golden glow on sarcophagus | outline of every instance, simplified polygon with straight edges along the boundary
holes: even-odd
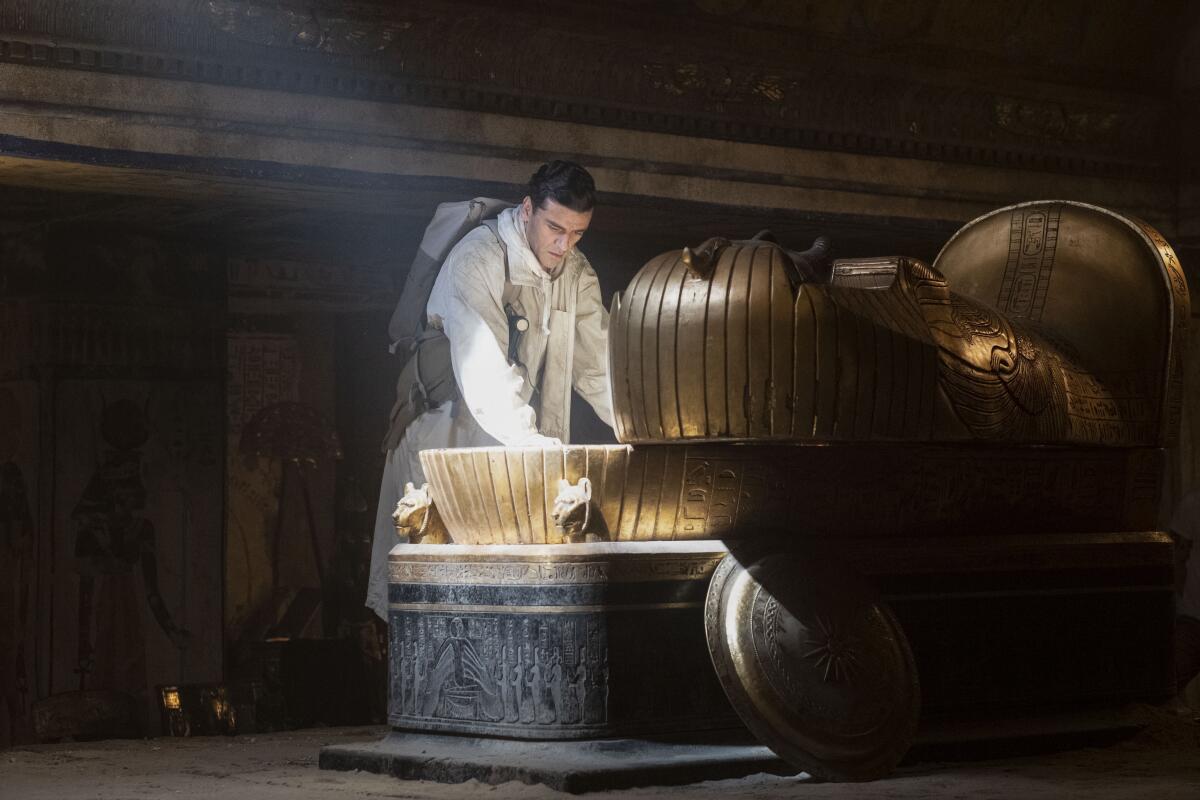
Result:
[[[1174,252],[1153,228],[1102,209],[1069,202],[1038,202],[1001,209],[963,226],[931,266],[906,256],[840,260],[823,266],[762,236],[738,242],[717,238],[652,259],[613,302],[609,344],[617,434],[626,445],[432,450],[420,455],[430,488],[412,489],[398,509],[408,541],[509,544],[721,538],[736,539],[785,528],[799,518],[812,535],[914,535],[925,531],[986,533],[992,527],[1020,524],[1025,531],[1145,530],[1154,526],[1162,466],[1159,450],[1178,423],[1182,335],[1189,299]]]
[[[1070,202],[1040,202],[1000,209],[967,225],[949,242],[932,267],[906,257],[841,260],[821,280],[806,279],[795,254],[770,240],[710,240],[699,248],[667,253],[649,262],[613,302],[610,326],[610,355],[618,439],[631,444],[685,440],[730,441],[994,441],[1029,444],[1162,445],[1178,419],[1181,327],[1187,319],[1188,293],[1172,249],[1150,226],[1095,207]]]

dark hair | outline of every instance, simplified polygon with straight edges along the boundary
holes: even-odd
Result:
[[[595,185],[592,176],[582,167],[574,162],[562,160],[554,160],[543,165],[531,176],[528,186],[528,195],[531,199],[534,208],[542,208],[548,198],[574,211],[583,212],[593,209],[595,201]]]

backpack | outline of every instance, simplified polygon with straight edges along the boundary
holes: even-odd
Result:
[[[388,326],[390,341],[389,352],[403,359],[396,387],[396,400],[391,411],[382,449],[386,452],[397,446],[409,424],[427,409],[457,398],[458,390],[452,367],[449,341],[441,331],[428,326],[426,307],[435,282],[446,257],[465,235],[513,204],[489,198],[476,199],[439,204],[425,231]],[[506,294],[511,293],[507,279],[507,257],[505,257]],[[494,225],[489,226],[495,235]]]

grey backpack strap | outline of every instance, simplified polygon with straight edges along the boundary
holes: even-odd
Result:
[[[511,304],[516,298],[516,289],[511,281],[508,254],[506,245],[498,232],[498,219],[494,218],[482,222],[482,225],[490,231],[502,250],[504,273],[504,286],[501,299],[503,307]]]
[[[403,288],[388,325],[391,352],[406,360],[416,339],[420,336],[427,323],[426,311],[430,294],[443,264],[448,255],[464,236],[478,227],[481,221],[511,207],[509,203],[490,198],[475,198],[468,201],[458,201],[439,204],[423,234],[418,248],[404,281]]]
[[[511,281],[507,248],[504,242],[498,234],[498,220],[485,220],[482,224],[490,230],[501,248],[503,256],[504,272],[504,287],[502,293],[501,303],[508,322],[508,336],[507,359],[510,364],[525,369],[520,359],[520,344],[522,336],[528,328],[528,321],[513,305],[517,298],[517,290]]]

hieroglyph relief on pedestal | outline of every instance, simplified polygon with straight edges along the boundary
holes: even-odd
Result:
[[[607,641],[596,617],[586,614],[470,615],[469,614],[394,614],[390,629],[393,670],[390,696],[392,721],[415,718],[477,721],[502,726],[569,726],[605,724],[608,716],[608,686]]]

